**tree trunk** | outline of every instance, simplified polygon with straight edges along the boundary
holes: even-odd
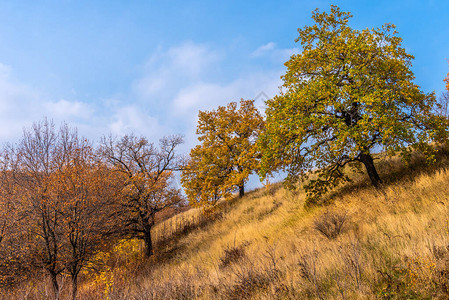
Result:
[[[151,257],[149,256],[153,255],[153,250],[151,232],[151,228],[147,230],[147,228],[145,228],[144,234],[145,252],[145,256],[147,257]]]
[[[55,300],[59,300],[59,285],[57,279],[57,274],[54,272],[50,272],[51,282],[52,280],[52,286],[54,294]]]
[[[379,188],[382,183],[382,181],[378,174],[374,164],[373,158],[372,158],[371,154],[360,154],[359,159],[365,166],[366,169],[369,177],[372,183],[375,188]]]
[[[72,300],[76,300],[77,296],[77,291],[78,287],[77,282],[77,273],[76,275],[72,274],[71,278],[72,280]]]
[[[243,197],[245,192],[244,187],[244,183],[242,183],[239,187],[239,198],[242,198]]]

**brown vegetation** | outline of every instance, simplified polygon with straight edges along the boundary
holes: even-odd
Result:
[[[449,250],[449,180],[447,152],[441,150],[436,165],[427,168],[424,157],[414,156],[409,164],[405,165],[398,159],[384,161],[379,168],[386,181],[384,189],[379,191],[370,186],[368,177],[353,173],[353,183],[326,196],[323,207],[304,207],[305,197],[303,192],[293,193],[273,185],[273,191],[262,189],[247,194],[244,198],[220,203],[221,217],[204,223],[199,210],[192,209],[154,226],[155,233],[172,223],[175,239],[165,239],[165,246],[158,248],[152,260],[139,255],[141,247],[137,241],[122,242],[110,252],[100,253],[96,258],[103,263],[103,268],[84,276],[79,291],[82,299],[272,299],[431,299],[446,299],[449,295]],[[333,224],[333,214],[338,215],[337,220],[345,219],[343,229],[330,240],[315,229],[317,221]],[[14,297],[46,298],[39,292],[45,289],[45,284],[28,281],[15,291]],[[187,230],[183,230],[182,224],[190,224]]]
[[[158,146],[144,138],[131,135],[103,138],[98,147],[78,135],[75,129],[63,125],[57,130],[51,121],[44,120],[25,130],[21,141],[0,151],[0,298],[9,299],[327,299],[449,299],[449,147],[439,145],[448,139],[447,93],[437,103],[434,94],[421,91],[410,68],[413,57],[407,54],[393,24],[387,24],[379,29],[355,30],[348,26],[351,14],[331,5],[331,13],[314,11],[315,24],[298,30],[303,52],[289,58],[282,93],[267,101],[266,120],[249,99],[210,111],[200,111],[197,131],[201,144],[191,150],[188,163],[176,153],[183,138],[176,136],[162,138]],[[245,187],[249,174],[256,172],[264,177],[280,170],[287,172],[287,191],[278,183],[246,194]],[[186,210],[181,191],[171,183],[180,169],[182,182],[191,205],[201,208]]]
[[[179,189],[171,187],[170,181],[173,177],[173,172],[179,168],[180,160],[176,154],[176,149],[182,142],[182,137],[174,136],[162,139],[158,149],[144,138],[138,138],[131,135],[127,135],[118,140],[112,137],[103,139],[100,150],[100,154],[110,169],[119,174],[123,181],[123,186],[120,192],[120,200],[114,217],[119,220],[119,226],[117,232],[125,237],[136,237],[144,240],[146,248],[145,253],[149,258],[153,253],[151,230],[155,223],[155,214],[182,201]]]
[[[106,252],[124,237],[140,237],[139,233],[149,233],[151,228],[144,232],[145,227],[154,224],[155,213],[181,201],[178,190],[172,188],[169,183],[172,176],[171,167],[176,158],[174,149],[182,141],[176,137],[162,140],[160,149],[156,149],[144,139],[125,137],[110,150],[105,143],[101,151],[97,151],[88,141],[77,134],[76,130],[63,125],[57,130],[51,121],[43,120],[24,130],[23,138],[16,145],[8,146],[0,154],[0,290],[4,291],[25,284],[33,284],[41,279],[50,280],[50,284],[33,297],[77,299],[79,282],[85,280],[92,270],[101,269],[111,262],[98,258],[99,253]],[[72,283],[69,292],[65,287],[68,280]],[[123,168],[113,163],[114,158],[119,161]],[[146,253],[153,248],[150,240]]]

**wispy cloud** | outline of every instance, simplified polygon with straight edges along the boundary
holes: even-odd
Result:
[[[167,128],[180,129],[182,134],[186,135],[186,141],[189,146],[193,146],[196,142],[195,133],[198,111],[214,109],[220,105],[225,105],[232,101],[238,101],[242,98],[253,99],[262,94],[271,97],[276,94],[281,83],[280,78],[283,72],[282,61],[290,52],[295,52],[291,49],[277,49],[275,43],[269,43],[254,50],[261,55],[269,55],[276,56],[279,61],[278,67],[265,69],[260,68],[256,71],[243,71],[235,73],[231,79],[225,80],[216,74],[217,70],[221,70],[229,63],[232,58],[227,56],[226,49],[217,50],[205,45],[188,42],[166,49],[160,49],[150,57],[145,65],[145,71],[141,78],[137,79],[133,86],[133,91],[139,101],[137,105],[149,112],[153,121],[152,125],[161,128]],[[263,109],[265,97],[258,97],[256,105]],[[246,58],[248,63],[254,57],[254,53],[249,53]]]
[[[198,44],[191,42],[186,42],[180,45],[172,47],[168,49],[160,49],[149,58],[144,67],[145,73],[143,77],[138,79],[134,85],[134,90],[138,96],[144,99],[171,95],[171,93],[184,84],[192,83],[200,79],[209,71],[219,62],[222,57],[219,52],[209,49],[206,45]]]
[[[270,42],[257,48],[252,54],[252,56],[257,56],[255,57],[261,56],[275,49],[276,47],[276,43],[272,42]]]
[[[109,125],[109,129],[115,134],[122,134],[128,132],[134,132],[145,135],[154,142],[163,135],[176,134],[182,134],[185,138],[185,143],[181,146],[180,151],[186,154],[197,143],[196,128],[199,110],[213,110],[219,106],[223,106],[232,101],[238,101],[242,98],[247,99],[255,99],[257,108],[263,110],[265,106],[264,101],[278,93],[278,88],[281,84],[280,77],[284,71],[283,62],[286,50],[276,49],[275,44],[271,43],[264,47],[265,55],[272,55],[273,60],[277,59],[276,67],[258,68],[256,72],[247,67],[225,79],[216,74],[217,70],[224,69],[234,58],[224,49],[217,50],[205,45],[189,42],[166,49],[160,49],[149,58],[144,67],[144,73],[141,78],[136,79],[133,85],[133,98],[139,100],[132,103],[114,103],[114,115]],[[246,63],[250,64],[253,57],[249,52],[246,57],[240,58]],[[254,179],[255,184],[259,181]]]
[[[165,134],[169,134],[170,130],[169,128],[164,128],[156,117],[153,117],[135,105],[129,105],[121,107],[117,107],[111,118],[112,120],[108,127],[111,133],[117,135],[122,135],[132,133],[137,133],[145,136],[151,140],[156,140],[160,138]]]
[[[299,48],[278,48],[276,44],[277,43],[271,42],[268,43],[263,45],[259,47],[250,54],[254,58],[258,58],[269,59],[282,63],[289,59],[289,57],[295,54],[300,52]]]
[[[64,119],[77,118],[85,119],[91,117],[94,112],[94,110],[92,106],[86,103],[78,101],[70,101],[63,99],[56,102],[47,102],[45,106],[48,113],[53,116]]]
[[[24,124],[30,124],[31,120],[39,115],[40,108],[39,105],[40,99],[38,94],[30,88],[20,83],[13,79],[11,68],[3,64],[0,64],[0,141],[5,141],[15,139],[20,135]]]
[[[180,90],[172,102],[172,114],[184,116],[191,115],[199,110],[209,109],[213,109],[220,105],[224,105],[233,101],[238,101],[242,98],[247,99],[253,99],[262,92],[268,95],[274,96],[280,84],[281,71],[269,71],[265,72],[260,72],[249,74],[244,74],[227,84],[200,82],[196,84],[188,86]],[[256,103],[256,105],[262,106],[264,103]],[[262,99],[257,99],[261,101]]]
[[[13,70],[4,64],[0,64],[0,142],[6,142],[15,141],[19,139],[25,126],[30,126],[34,121],[38,121],[44,117],[48,117],[58,123],[64,121],[78,127],[86,134],[92,135],[98,125],[96,118],[93,117],[95,113],[94,108],[89,104],[79,101],[70,101],[63,99],[56,101],[46,98],[39,92],[15,79],[13,75]]]

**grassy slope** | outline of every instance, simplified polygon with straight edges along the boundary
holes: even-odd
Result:
[[[80,289],[81,299],[97,299],[101,297],[112,299],[282,299],[370,299],[374,298],[403,299],[448,298],[449,291],[449,171],[445,168],[449,165],[446,156],[439,159],[438,165],[426,169],[421,159],[417,158],[410,166],[404,166],[399,160],[390,160],[381,164],[379,169],[387,183],[382,193],[368,186],[366,177],[354,174],[355,181],[329,196],[326,204],[306,209],[304,205],[304,195],[302,191],[295,193],[287,191],[278,185],[252,192],[243,198],[224,203],[221,208],[222,217],[187,231],[166,243],[160,243],[158,254],[149,261],[132,254],[139,250],[135,244],[128,244],[117,250],[115,267],[110,271],[101,273],[89,282],[85,281]],[[326,213],[348,216],[342,233],[334,239],[328,239],[314,228],[314,222],[326,220]],[[175,217],[187,219],[200,213],[196,210],[191,210]],[[156,230],[162,231],[163,223]]]

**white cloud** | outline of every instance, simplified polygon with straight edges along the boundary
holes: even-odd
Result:
[[[21,134],[23,126],[27,124],[31,124],[32,119],[39,114],[40,109],[39,105],[39,97],[37,93],[28,87],[13,80],[11,75],[12,71],[11,68],[3,64],[0,64],[0,141],[6,141],[11,139],[15,139]]]
[[[186,144],[190,147],[196,143],[195,133],[198,111],[215,109],[220,105],[225,105],[232,101],[238,101],[242,98],[247,99],[256,99],[256,106],[263,111],[264,101],[278,93],[278,88],[281,84],[280,77],[284,71],[283,63],[296,49],[280,49],[272,42],[263,45],[255,51],[237,59],[244,62],[246,67],[240,68],[239,63],[224,47],[219,51],[205,45],[187,42],[167,49],[161,48],[149,58],[144,67],[145,71],[141,78],[136,80],[133,86],[134,99],[140,100],[133,102],[134,107],[140,108],[139,113],[143,111],[151,112],[151,115],[147,114],[148,119],[148,126],[163,130],[170,129],[176,133],[180,133],[186,135]],[[122,131],[125,127],[140,128],[136,125],[131,126],[131,116],[126,123],[123,117],[117,116],[109,127],[118,132]],[[234,65],[232,77],[228,76],[226,80],[219,74],[220,70],[226,69],[230,66]],[[255,59],[270,60],[269,64],[262,64]],[[250,68],[251,64],[256,64],[254,69]],[[255,57],[256,53],[261,57]],[[139,118],[143,120],[142,114]]]
[[[280,78],[281,72],[261,72],[242,76],[227,84],[208,83],[200,82],[194,85],[188,86],[180,90],[172,102],[172,111],[175,115],[182,116],[191,115],[199,110],[209,109],[213,109],[220,105],[225,105],[230,102],[234,101],[238,102],[241,98],[248,99],[253,99],[262,93],[270,97],[274,96],[277,91],[280,84]],[[256,106],[262,107],[264,99],[260,98]]]
[[[206,46],[202,45],[195,44],[191,42],[187,42],[178,47],[174,47],[169,49],[168,54],[170,61],[170,66],[176,70],[176,72],[182,72],[191,77],[196,77],[200,75],[212,64],[216,62],[221,58],[217,51],[213,51],[209,50]]]
[[[112,134],[118,135],[122,135],[126,134],[133,133],[144,135],[151,140],[157,140],[163,136],[164,134],[168,134],[169,130],[168,128],[164,128],[159,122],[157,118],[153,117],[146,113],[141,110],[138,106],[132,105],[128,105],[121,107],[117,107],[114,114],[112,118],[112,122],[108,126]]]
[[[254,51],[253,51],[251,55],[253,58],[257,58],[270,59],[276,62],[283,63],[289,59],[292,55],[300,52],[299,48],[288,48],[282,49],[277,47],[276,43],[272,42],[270,42],[266,44],[259,47]]]
[[[73,117],[82,118],[89,118],[92,114],[94,110],[91,106],[86,103],[81,102],[77,101],[69,101],[62,99],[56,102],[48,102],[45,106],[50,115],[55,116],[59,118],[65,119]]]
[[[215,109],[232,101],[257,98],[256,106],[263,109],[264,105],[263,101],[276,94],[281,83],[280,78],[284,70],[283,63],[288,55],[294,53],[296,49],[280,49],[272,42],[263,45],[251,53],[235,58],[233,51],[225,48],[218,50],[207,45],[187,42],[167,49],[161,48],[152,55],[142,67],[143,74],[132,83],[130,93],[99,100],[88,103],[80,99],[70,100],[65,98],[57,100],[45,98],[33,89],[13,79],[13,71],[7,66],[0,64],[0,141],[20,137],[22,128],[45,116],[58,122],[65,121],[80,129],[80,133],[95,139],[104,134],[112,133],[119,135],[132,132],[144,135],[151,139],[174,133],[184,134],[186,138],[186,151],[196,143],[195,133],[198,111]],[[276,63],[265,64],[258,60],[271,60]],[[71,97],[77,98],[77,93],[72,91]],[[239,62],[247,66],[241,68]],[[253,63],[255,68],[250,68]]]
[[[270,51],[274,50],[276,47],[276,43],[272,42],[270,42],[266,44],[261,46],[255,50],[252,54],[252,56],[261,56]]]
[[[92,117],[94,113],[93,108],[83,102],[66,100],[52,101],[44,98],[42,94],[30,87],[14,79],[12,69],[4,64],[0,64],[0,142],[13,142],[18,140],[21,136],[24,127],[28,127],[34,122],[40,120],[45,117],[54,120],[56,124],[63,121],[68,122],[71,126],[81,127],[85,133],[90,134],[95,131],[96,126],[95,121]],[[77,121],[85,120],[81,123]]]
[[[145,66],[145,75],[135,83],[134,90],[139,97],[146,99],[163,94],[171,95],[170,91],[176,90],[179,86],[189,82],[193,82],[199,79],[217,63],[221,59],[221,55],[216,51],[210,50],[207,46],[193,43],[194,42],[187,42],[177,46],[173,47],[165,51],[161,49],[151,56]]]

